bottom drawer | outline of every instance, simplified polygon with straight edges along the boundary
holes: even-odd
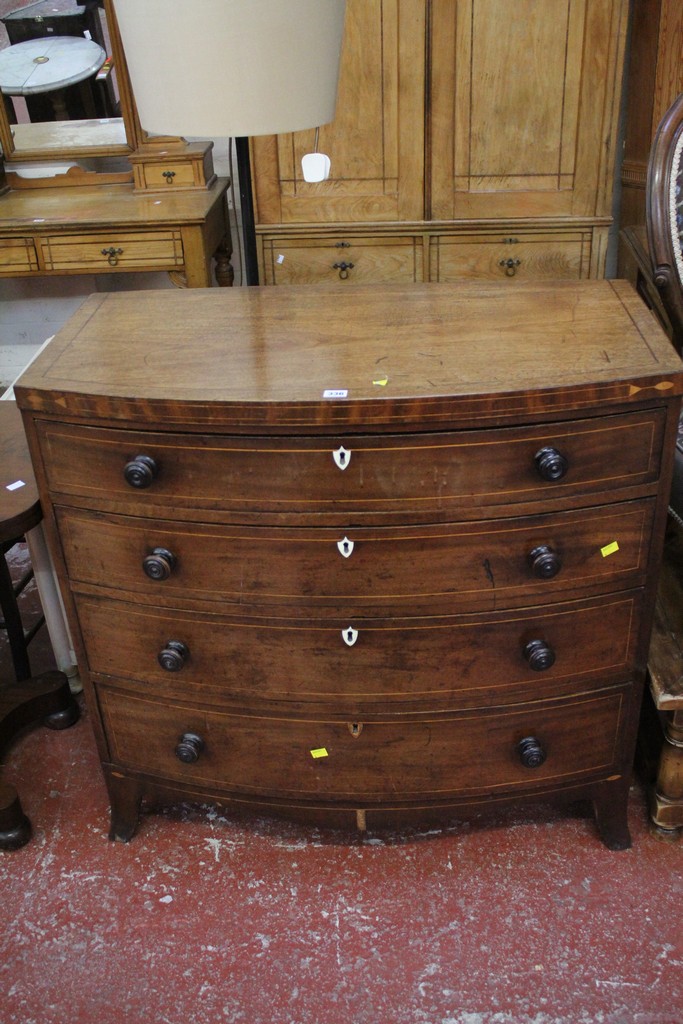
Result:
[[[627,716],[629,688],[509,710],[446,716],[401,717],[363,722],[333,722],[311,718],[291,719],[210,712],[177,703],[160,703],[102,688],[99,695],[112,760],[121,768],[198,786],[217,787],[228,793],[336,801],[399,806],[414,798],[439,799],[493,792],[513,792],[604,775],[619,770],[621,738]]]
[[[264,284],[337,284],[385,281],[396,282],[421,282],[423,278],[423,245],[421,236],[352,236],[342,241],[335,237],[265,237],[262,241]]]
[[[451,282],[472,279],[489,279],[493,280],[511,278],[540,280],[545,279],[580,279],[588,276],[590,267],[591,235],[591,231],[557,234],[549,233],[521,234],[510,239],[501,236],[469,235],[438,236],[432,239],[430,253],[431,280],[441,282]]]

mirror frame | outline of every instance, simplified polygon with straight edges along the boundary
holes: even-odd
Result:
[[[46,160],[55,161],[83,157],[128,156],[146,141],[146,134],[140,126],[125,58],[117,23],[113,0],[104,0],[104,7],[111,44],[113,63],[116,70],[122,119],[125,131],[126,144],[72,146],[62,149],[56,147],[15,149],[12,132],[4,104],[0,100],[0,145],[6,161],[14,159],[25,161]]]

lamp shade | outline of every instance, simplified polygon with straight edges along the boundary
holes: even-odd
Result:
[[[293,131],[328,123],[334,116],[346,0],[115,0],[115,10],[142,127],[150,133],[217,137],[262,135]]]

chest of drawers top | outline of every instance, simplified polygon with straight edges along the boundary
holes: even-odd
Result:
[[[502,284],[353,286],[342,291],[313,288],[127,292],[91,296],[24,375],[16,389],[19,405],[35,414],[128,427],[134,424],[185,431],[272,434],[399,432],[462,429],[551,420],[586,410],[606,412],[682,393],[681,360],[630,285],[616,280],[521,284],[513,290]]]

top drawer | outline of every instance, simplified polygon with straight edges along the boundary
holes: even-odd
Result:
[[[665,419],[663,408],[628,414],[545,425],[450,433],[334,438],[230,437],[127,431],[41,421],[37,422],[51,495],[61,503],[172,518],[183,518],[183,510],[204,510],[206,519],[232,513],[313,514],[330,519],[361,515],[394,518],[458,511],[462,518],[477,518],[485,507],[487,516],[503,515],[506,508],[550,508],[571,502],[593,501],[598,493],[607,491],[609,501],[632,494],[634,488],[657,482]]]

